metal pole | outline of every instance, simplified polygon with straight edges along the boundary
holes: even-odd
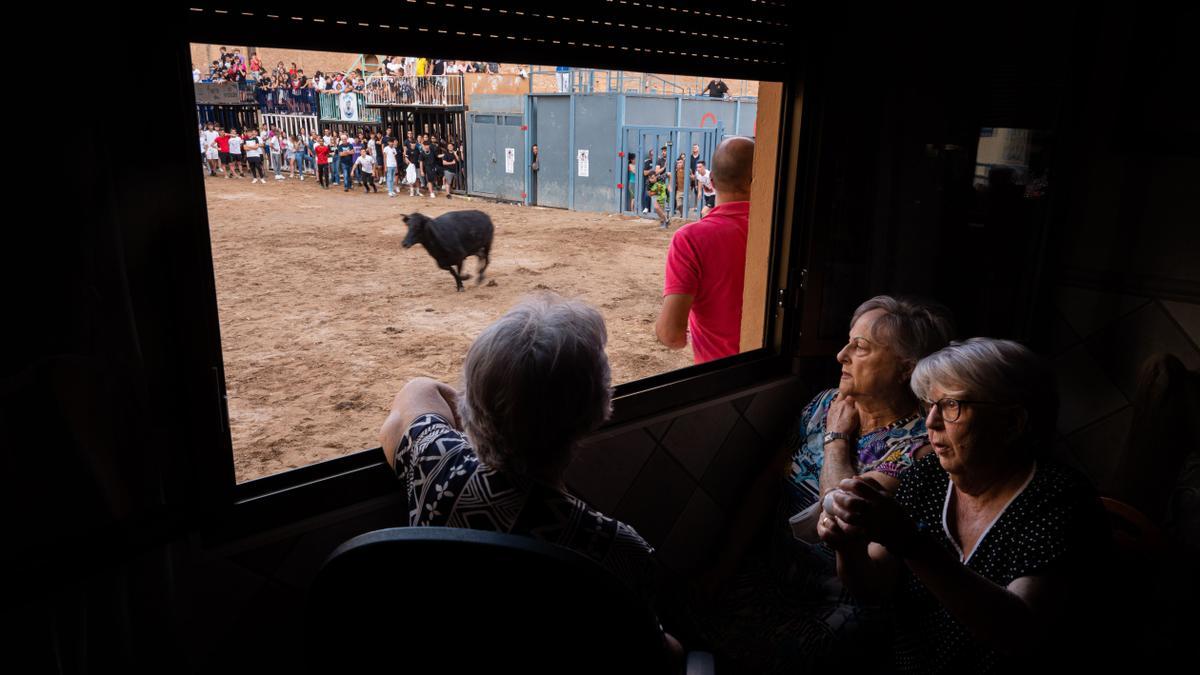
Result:
[[[532,203],[529,189],[532,184],[532,171],[530,165],[530,156],[531,144],[530,139],[532,128],[532,96],[526,96],[523,105],[523,111],[526,129],[523,135],[524,145],[524,189],[521,191],[525,194],[524,201],[525,205],[530,206]]]
[[[569,150],[568,157],[568,210],[574,210],[574,191],[575,179],[577,168],[575,164],[575,152],[576,154],[574,129],[575,123],[575,94],[568,94],[569,100],[568,132],[569,136],[568,141]]]
[[[628,161],[628,152],[624,145],[625,99],[624,94],[619,94],[617,98],[617,141],[616,146],[619,152],[617,159],[618,163],[618,184],[625,187],[617,189],[617,214],[623,213],[625,196],[629,190],[627,165]],[[611,82],[611,71],[609,71],[609,77]]]

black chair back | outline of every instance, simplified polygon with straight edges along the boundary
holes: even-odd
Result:
[[[305,643],[311,672],[466,673],[603,673],[664,672],[662,636],[651,610],[613,575],[577,552],[528,537],[457,528],[385,528],[352,538],[330,554],[311,587],[307,606]]]

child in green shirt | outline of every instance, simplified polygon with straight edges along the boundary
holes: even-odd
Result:
[[[665,229],[669,227],[669,219],[664,209],[665,204],[667,203],[668,195],[667,187],[664,181],[658,180],[652,174],[649,178],[648,193],[653,199],[655,211],[659,218],[661,226]]]

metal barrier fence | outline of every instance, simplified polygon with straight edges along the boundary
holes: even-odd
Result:
[[[581,68],[569,68],[565,70],[548,69],[531,66],[528,72],[528,93],[617,93],[671,95],[699,97],[705,96],[705,88],[709,80],[701,77],[672,75],[664,76],[647,73]],[[729,98],[755,98],[750,92],[748,80],[740,80],[726,93]],[[547,77],[534,77],[539,76],[555,76],[552,80]],[[551,84],[549,89],[542,85]]]
[[[319,129],[318,120],[315,115],[296,115],[261,113],[260,118],[260,128],[265,129],[269,126],[274,129],[278,129],[287,135],[308,138],[312,133],[317,133]]]
[[[423,105],[448,107],[464,105],[464,93],[463,78],[461,74],[416,76],[387,76],[375,75],[367,78],[364,89],[367,105]]]

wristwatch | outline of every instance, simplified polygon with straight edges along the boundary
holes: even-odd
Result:
[[[851,443],[851,437],[847,434],[839,432],[826,432],[823,437],[823,445],[826,445],[835,440],[844,440]]]

